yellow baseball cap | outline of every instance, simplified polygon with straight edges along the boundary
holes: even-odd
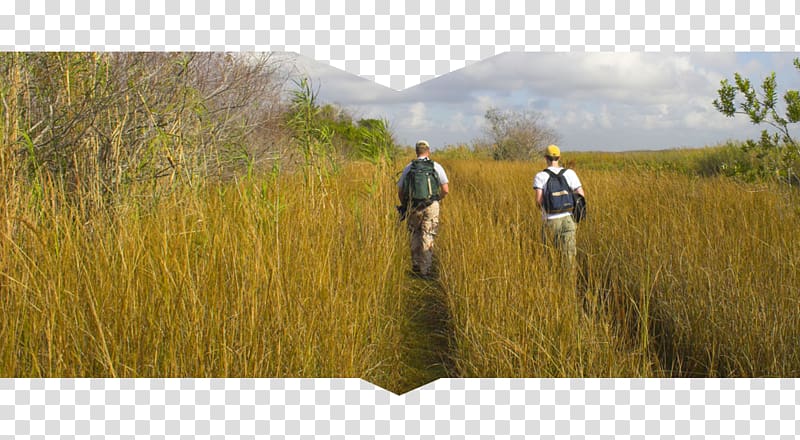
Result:
[[[560,157],[560,149],[556,145],[550,144],[546,149],[545,155],[549,157]]]

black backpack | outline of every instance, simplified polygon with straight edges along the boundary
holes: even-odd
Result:
[[[587,214],[586,201],[584,197],[578,193],[574,193],[575,201],[575,207],[572,214],[573,218],[576,223],[580,223],[584,219],[586,218]]]
[[[557,174],[548,169],[543,169],[550,177],[545,185],[543,193],[543,207],[548,214],[552,214],[568,212],[572,213],[576,205],[575,197],[564,175],[566,167]]]
[[[412,207],[424,207],[430,205],[432,202],[440,199],[440,181],[438,175],[435,170],[433,161],[428,159],[415,159],[412,163],[403,183],[404,193],[406,197],[406,201],[410,203]]]

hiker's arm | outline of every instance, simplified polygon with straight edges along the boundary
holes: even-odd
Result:
[[[584,197],[585,197],[584,191],[582,186],[573,191],[575,192],[573,193],[579,194]]]
[[[441,185],[440,198],[442,201],[449,192],[449,184],[447,183]]]
[[[397,183],[397,187],[398,191],[397,193],[401,206],[407,202],[406,198],[405,189],[405,181],[407,177],[408,172],[410,168],[410,163],[402,171],[400,177]]]
[[[536,202],[537,206],[541,208],[542,207],[543,197],[543,193],[542,189],[537,189],[539,188],[535,189],[536,195]]]

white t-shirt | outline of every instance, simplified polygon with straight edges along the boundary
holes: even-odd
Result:
[[[576,173],[572,169],[568,169],[563,173],[569,187],[574,191],[581,187],[582,185]],[[535,175],[533,182],[533,188],[544,190],[546,184],[550,177],[550,175],[544,171],[541,171]],[[571,214],[569,212],[552,214],[547,214],[543,212],[543,219],[552,219],[565,217]],[[549,170],[556,174],[558,174],[562,169],[562,167],[548,167]]]
[[[448,180],[447,176],[442,166],[438,163],[434,161],[434,169],[436,173],[441,185],[447,184]],[[409,163],[403,170],[401,175],[397,184],[398,189],[402,188],[404,180],[410,169],[412,163]],[[431,160],[429,158],[425,157],[421,157],[417,159]]]

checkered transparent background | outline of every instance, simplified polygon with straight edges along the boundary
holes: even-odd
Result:
[[[800,395],[796,379],[443,379],[399,397],[359,379],[0,379],[0,438],[38,438],[53,436],[88,438],[130,438],[141,435],[159,438],[220,438],[227,435],[251,437],[267,434],[275,438],[429,438],[443,433],[455,438],[522,438],[539,434],[542,438],[638,438],[642,435],[663,438],[732,438],[736,436],[790,439],[799,432],[796,409]],[[800,33],[797,28],[800,3],[794,0],[656,1],[542,1],[450,2],[439,0],[393,1],[192,1],[8,0],[0,12],[0,50],[41,51],[65,50],[184,51],[292,51],[400,90],[505,51],[799,51]]]
[[[125,438],[132,436],[206,438],[270,436],[278,438],[430,438],[446,434],[452,438],[524,438],[529,436],[584,438],[638,438],[642,435],[664,438],[733,438],[737,436],[790,439],[798,433],[797,408],[800,398],[795,379],[444,379],[399,396],[357,379],[0,379],[0,438],[40,438],[46,436]]]
[[[628,1],[619,0],[467,1],[422,0],[398,1],[383,0],[303,1],[134,0],[122,2],[90,0],[7,0],[0,17],[0,50],[116,50],[285,51],[296,52],[396,89],[403,89],[505,51],[798,51],[797,17],[800,3],[794,0],[720,0]]]

